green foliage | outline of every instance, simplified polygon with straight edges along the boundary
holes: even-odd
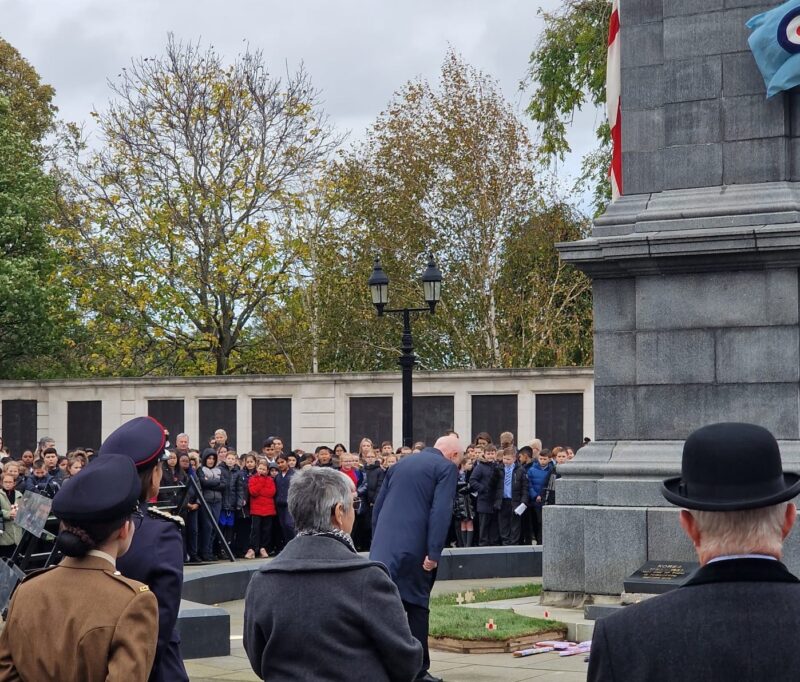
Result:
[[[538,125],[540,138],[537,152],[541,160],[563,159],[570,148],[567,139],[567,127],[571,122],[575,113],[587,104],[604,108],[608,29],[611,12],[611,0],[565,0],[557,12],[543,13],[545,28],[530,58],[526,84],[534,89],[526,111]],[[601,210],[610,198],[610,185],[606,174],[610,163],[610,132],[606,122],[597,127],[599,148],[584,159],[583,172],[578,184],[589,182],[594,192],[596,209]]]
[[[8,378],[38,376],[43,366],[55,366],[53,361],[43,362],[43,356],[55,353],[63,344],[66,298],[57,277],[57,258],[49,245],[45,227],[53,209],[53,184],[42,169],[36,144],[28,138],[28,131],[13,114],[8,100],[4,96],[0,100],[0,376]]]
[[[509,355],[503,360],[507,366],[518,367],[591,365],[592,361],[593,340],[591,283],[588,277],[559,258],[555,243],[579,240],[588,236],[589,222],[572,207],[562,202],[552,202],[533,213],[524,225],[512,227],[507,246],[507,257],[501,270],[499,307],[504,311],[504,347]]]
[[[53,128],[54,116],[57,110],[52,102],[55,92],[52,86],[41,83],[38,73],[20,54],[12,45],[0,37],[0,96],[4,97],[7,103],[7,109],[5,115],[10,116],[14,127],[24,139],[30,142],[41,142],[45,135]]]
[[[528,635],[556,632],[566,635],[566,625],[557,621],[528,617],[517,614],[511,610],[482,608],[469,608],[457,606],[437,606],[432,604],[430,612],[429,635],[435,638],[451,638],[476,641],[501,640]],[[498,629],[488,630],[485,624],[492,618]]]

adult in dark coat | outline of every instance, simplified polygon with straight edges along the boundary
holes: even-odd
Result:
[[[111,434],[101,446],[98,456],[109,454],[125,454],[134,461],[141,479],[140,508],[145,516],[136,532],[128,552],[116,562],[123,575],[146,584],[158,599],[158,640],[155,659],[148,682],[189,682],[180,651],[180,640],[176,627],[182,591],[184,550],[181,529],[184,521],[179,517],[148,507],[148,501],[158,495],[163,470],[160,463],[165,459],[165,438],[163,426],[151,417],[138,417],[124,424]]]
[[[430,663],[427,643],[430,593],[435,579],[436,570],[449,529],[460,461],[463,456],[463,447],[455,434],[440,437],[433,448],[427,448],[416,454],[404,458],[387,471],[373,510],[373,537],[370,558],[385,564],[400,593],[412,633],[423,646],[423,664],[417,680],[433,680],[428,671]]]
[[[706,426],[691,434],[684,445],[681,476],[664,481],[662,492],[669,501],[684,508],[680,513],[680,524],[693,542],[701,567],[679,588],[602,619],[595,625],[588,675],[590,682],[628,680],[706,682],[719,680],[774,681],[797,680],[800,673],[800,649],[795,645],[800,629],[800,581],[780,562],[783,541],[790,531],[797,515],[795,505],[787,502],[800,493],[800,476],[783,472],[778,444],[767,430],[751,424],[728,424]]]
[[[421,647],[411,634],[398,592],[382,564],[367,560],[357,554],[349,534],[355,519],[355,487],[349,479],[330,468],[309,467],[294,474],[289,491],[289,510],[295,521],[299,535],[290,541],[278,557],[254,574],[245,597],[243,643],[252,667],[258,676],[269,681],[382,682],[411,682],[419,669],[422,657]]]

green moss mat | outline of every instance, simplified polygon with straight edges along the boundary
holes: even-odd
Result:
[[[519,615],[509,610],[482,608],[467,608],[456,606],[431,604],[429,636],[436,637],[445,637],[464,640],[504,640],[509,638],[555,631],[562,631],[566,634],[566,625],[557,621],[534,618]],[[493,619],[497,629],[489,631],[485,627],[489,619]]]
[[[480,603],[500,600],[520,598],[540,595],[542,591],[542,584],[527,584],[518,586],[505,588],[482,589],[473,591],[475,599],[473,603]],[[457,605],[457,593],[436,596],[431,599],[431,609],[435,606],[453,605]]]

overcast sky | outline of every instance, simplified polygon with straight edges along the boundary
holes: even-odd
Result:
[[[86,123],[91,108],[103,109],[109,95],[106,79],[115,77],[134,56],[152,55],[162,52],[170,30],[180,39],[208,42],[230,60],[248,44],[262,50],[273,73],[294,69],[302,60],[316,87],[321,90],[325,110],[340,131],[350,131],[350,139],[359,139],[405,81],[420,76],[436,80],[448,46],[452,46],[465,60],[498,80],[505,95],[522,117],[528,94],[519,92],[519,83],[525,74],[528,57],[543,26],[538,9],[553,10],[562,0],[359,0],[34,0],[0,0],[2,23],[0,34],[20,51],[57,91],[56,102],[63,119]],[[574,152],[559,175],[576,175],[581,156],[593,147],[597,111],[580,113],[569,135]]]

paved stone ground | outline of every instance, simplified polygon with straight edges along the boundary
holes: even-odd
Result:
[[[582,656],[561,658],[553,654],[545,654],[524,658],[515,658],[510,654],[469,655],[440,652],[431,650],[431,672],[449,682],[523,682],[528,680],[569,682],[585,682],[588,665]],[[191,682],[208,682],[226,680],[245,682],[254,682],[259,679],[252,671],[242,646],[243,600],[219,605],[231,613],[231,656],[199,659],[185,662]],[[504,579],[461,581],[441,581],[436,584],[434,593],[445,593],[493,587],[502,587],[528,583],[532,579]]]

